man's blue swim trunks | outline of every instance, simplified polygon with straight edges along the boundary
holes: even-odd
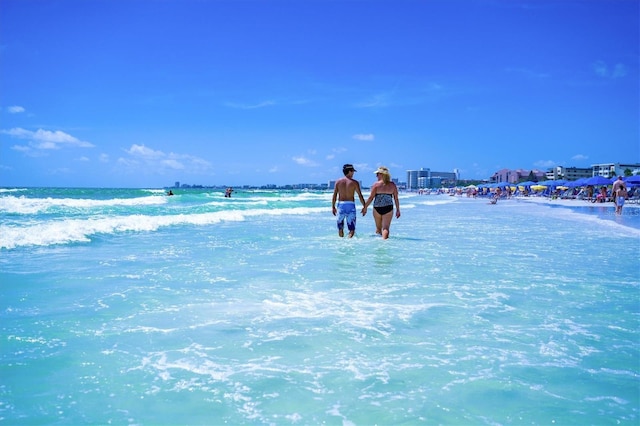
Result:
[[[355,230],[356,224],[356,215],[355,202],[349,201],[342,201],[337,204],[338,215],[337,216],[337,226],[339,230],[344,229],[344,221],[346,218],[347,226],[348,230],[351,231]]]

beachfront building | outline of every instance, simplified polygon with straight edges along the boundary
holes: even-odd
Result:
[[[510,169],[501,169],[493,174],[490,178],[490,183],[500,183],[504,182],[509,183],[518,183],[523,181],[530,180],[537,181],[544,180],[546,176],[544,172],[536,169],[531,170],[519,169],[514,170]]]
[[[571,167],[557,166],[548,170],[545,177],[549,180],[557,180],[562,179],[571,181],[576,180],[582,178],[589,178],[593,176],[592,172],[592,168],[585,168]]]
[[[408,170],[407,175],[406,190],[415,190],[445,186],[455,186],[459,178],[459,173],[456,169],[454,172],[436,172],[432,171],[428,168],[422,168],[418,170]]]
[[[620,163],[604,163],[602,164],[596,164],[592,165],[592,176],[602,176],[607,178],[611,178],[615,176],[624,176],[626,170],[630,170],[632,174],[640,174],[640,163],[636,163],[634,164],[630,163],[626,164]]]

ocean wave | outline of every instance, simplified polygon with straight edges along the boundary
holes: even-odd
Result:
[[[159,205],[167,203],[167,197],[163,196],[151,196],[132,198],[119,198],[102,200],[92,199],[62,198],[29,198],[22,196],[18,197],[12,196],[0,197],[0,212],[10,214],[23,214],[23,215],[44,213],[53,209],[65,208],[80,209],[89,209],[99,207],[106,207],[123,206],[125,207],[138,206]]]
[[[28,189],[24,188],[0,188],[0,193],[8,193],[19,192],[28,191]]]
[[[425,196],[425,201],[416,202],[416,204],[424,205],[428,206],[445,205],[457,202],[459,200],[455,197],[447,196],[446,197],[442,196],[432,197],[434,196]]]
[[[250,217],[305,215],[317,213],[326,213],[327,208],[308,208],[301,207],[282,209],[259,209],[243,211],[237,210],[231,210],[208,213],[155,216],[143,215],[113,216],[99,218],[77,219],[67,219],[23,226],[0,224],[0,249],[13,249],[25,246],[45,246],[81,242],[90,242],[92,236],[100,234],[113,234],[125,232],[152,232],[164,227],[179,225],[187,225],[204,226],[218,223],[224,221],[244,221]]]

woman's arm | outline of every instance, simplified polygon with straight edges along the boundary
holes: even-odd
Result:
[[[370,194],[361,211],[363,217],[366,213],[368,207],[371,203],[375,197],[376,193],[377,193],[378,183],[376,183],[372,185]]]
[[[398,218],[401,216],[400,209],[399,196],[397,187],[394,183],[394,188],[393,195],[396,207],[396,211],[395,215],[397,219]]]

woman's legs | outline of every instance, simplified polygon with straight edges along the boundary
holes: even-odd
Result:
[[[387,239],[389,236],[390,225],[393,217],[393,211],[392,211],[382,216],[381,217],[381,234],[383,239]]]
[[[376,234],[381,234],[382,232],[382,217],[374,208],[373,213],[375,222],[376,230]]]

